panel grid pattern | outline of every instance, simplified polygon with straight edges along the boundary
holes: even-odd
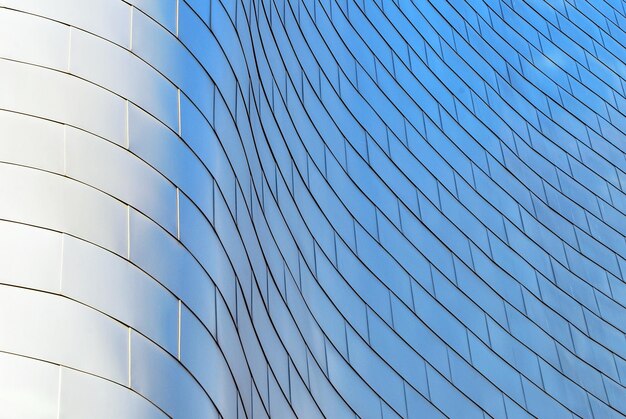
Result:
[[[626,5],[621,0],[54,0],[0,0],[0,194],[0,417],[228,418],[619,417],[626,415],[626,35]]]

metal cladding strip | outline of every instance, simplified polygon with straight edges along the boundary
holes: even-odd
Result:
[[[0,0],[0,269],[0,417],[232,418],[621,417],[626,414],[626,33],[626,7],[623,1],[393,0]]]

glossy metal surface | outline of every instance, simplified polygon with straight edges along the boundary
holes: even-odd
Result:
[[[626,8],[621,0],[53,0],[0,0],[0,418],[223,418],[551,417],[619,417],[626,413],[626,31]]]

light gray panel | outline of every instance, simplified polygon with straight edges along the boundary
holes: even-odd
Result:
[[[64,166],[64,125],[14,112],[0,111],[0,159],[5,162],[23,165],[63,174]]]
[[[129,47],[130,39],[130,6],[123,2],[111,2],[107,0],[91,0],[87,2],[80,0],[59,0],[54,2],[34,0],[2,0],[0,5],[47,17],[97,34],[125,47]]]
[[[69,52],[69,26],[41,17],[9,9],[0,9],[0,57],[31,63],[60,70],[66,70],[68,66]],[[46,42],[40,42],[44,38]]]
[[[6,351],[65,365],[99,375],[119,383],[128,383],[128,329],[104,314],[61,296],[8,286],[0,286],[0,348]]]
[[[13,199],[0,201],[0,218],[36,225],[77,235],[109,249],[119,254],[127,254],[127,208],[119,202],[101,192],[88,186],[59,176],[36,170],[12,165],[0,164],[0,175],[5,181],[0,184],[0,193]]]
[[[44,229],[12,222],[0,221],[0,282],[25,287],[38,289],[51,292],[58,292],[61,284],[61,269],[63,256],[62,239],[61,234]]]
[[[69,69],[72,74],[85,78],[118,94],[123,95],[129,100],[145,109],[174,130],[178,131],[178,94],[176,88],[161,75],[152,68],[129,51],[112,43],[80,30],[73,30],[71,40],[71,57]]]
[[[62,368],[60,381],[61,385],[59,396],[59,417],[71,419],[80,419],[84,418],[103,419],[113,418],[126,419],[143,418],[148,419],[167,418],[166,414],[161,411],[154,405],[136,393],[128,390],[128,388],[95,376],[70,369]]]
[[[152,339],[175,356],[178,350],[178,300],[164,287],[138,268],[132,265],[125,259],[87,242],[65,235],[63,242],[63,262],[62,293],[81,302],[104,312],[121,322],[130,326]]]
[[[27,419],[52,419],[58,417],[58,402],[60,366],[12,354],[0,353],[0,405],[2,409],[2,415],[6,417],[17,417]]]
[[[0,73],[4,75],[0,80],[0,108],[28,114],[76,126],[104,137],[119,144],[123,144],[126,138],[125,117],[125,104],[123,99],[107,91],[88,82],[66,74],[42,68],[15,62],[0,60]]]
[[[93,186],[111,195],[148,215],[171,233],[176,235],[177,225],[177,200],[175,187],[164,177],[146,163],[120,147],[83,131],[68,127],[66,133],[65,147],[66,157],[66,175]]]

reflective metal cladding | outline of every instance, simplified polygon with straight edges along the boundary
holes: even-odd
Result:
[[[621,417],[626,411],[626,6],[617,0],[0,0],[0,417],[15,418],[422,418]]]

